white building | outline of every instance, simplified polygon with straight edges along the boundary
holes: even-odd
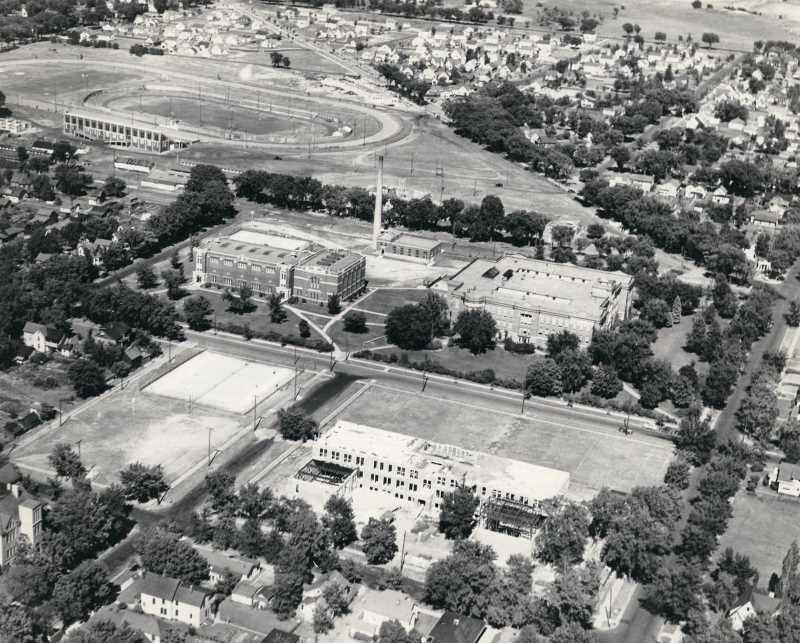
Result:
[[[442,499],[460,485],[471,487],[482,502],[491,499],[505,500],[534,509],[540,501],[565,494],[569,485],[569,473],[480,452],[469,451],[456,446],[436,443],[423,439],[341,420],[313,444],[313,459],[322,463],[328,463],[354,471],[355,475],[348,478],[351,487],[388,495],[409,505],[438,510]]]
[[[147,572],[141,581],[140,590],[140,605],[144,613],[170,620],[175,620],[196,627],[209,619],[211,614],[211,598],[206,592],[186,586],[179,580]]]

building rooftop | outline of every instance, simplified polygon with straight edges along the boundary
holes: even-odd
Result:
[[[289,250],[301,250],[308,247],[309,243],[303,240],[275,234],[270,234],[246,229],[242,229],[229,236],[230,239],[239,242],[268,246],[276,249]]]
[[[215,254],[224,255],[234,258],[248,259],[276,265],[283,264],[297,264],[300,258],[298,252],[269,246],[262,244],[251,243],[244,241],[237,241],[230,237],[220,237],[206,241],[201,244],[202,248]]]
[[[140,593],[160,598],[172,600],[180,584],[180,580],[153,573],[146,573],[142,578],[139,587]]]
[[[791,481],[800,480],[800,465],[784,462],[779,465],[778,470],[778,481],[788,482]]]
[[[491,489],[519,489],[521,494],[533,500],[541,500],[564,494],[569,484],[570,473],[482,452],[471,451],[452,445],[435,443],[427,440],[346,421],[340,420],[319,439],[319,443],[329,443],[331,447],[383,457],[389,457],[395,462],[405,462],[430,476],[444,470],[450,472],[451,476],[465,479],[467,484],[487,487]]]
[[[434,249],[442,244],[440,240],[422,237],[405,233],[400,234],[386,239],[386,243],[392,243],[396,245],[401,245],[408,247],[430,250]]]
[[[481,620],[447,611],[442,616],[434,627],[429,636],[432,643],[475,643],[479,640],[486,628],[486,624]]]
[[[315,272],[338,273],[363,260],[361,255],[342,250],[323,249],[304,259],[300,262],[302,267]]]
[[[481,300],[528,309],[538,309],[596,320],[602,317],[609,298],[617,288],[630,288],[633,278],[625,273],[591,269],[573,265],[531,259],[517,255],[509,255],[496,260],[477,259],[446,281],[447,290],[466,297],[473,302]]]
[[[397,619],[403,622],[409,622],[416,602],[403,592],[389,589],[383,591],[379,591],[364,587],[359,592],[351,607],[351,611],[359,617],[365,612],[387,617],[386,620]]]
[[[159,131],[173,140],[190,142],[194,139],[190,134],[182,132],[179,128],[159,123],[151,118],[144,118],[132,112],[116,113],[110,110],[93,106],[82,105],[78,107],[71,107],[65,111],[65,116],[70,115],[83,118],[94,119],[119,125],[153,131]]]

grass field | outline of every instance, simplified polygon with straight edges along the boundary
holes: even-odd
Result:
[[[301,319],[290,310],[286,310],[287,320],[279,324],[271,322],[267,304],[263,302],[252,302],[257,305],[255,311],[239,315],[227,310],[228,305],[220,293],[213,291],[203,291],[201,294],[209,300],[216,315],[216,322],[219,328],[227,324],[249,325],[252,331],[260,333],[276,332],[285,335],[299,335],[298,323]],[[182,312],[182,304],[189,298],[185,298],[178,303],[178,310]],[[311,328],[312,337],[316,336],[315,331]]]
[[[343,412],[343,419],[441,442],[566,471],[571,474],[571,483],[597,490],[605,485],[626,492],[634,486],[660,484],[673,450],[666,442],[641,438],[634,441],[613,435],[537,421],[535,417],[529,419],[419,394],[413,394],[374,385],[369,392],[359,398]]]
[[[657,339],[653,346],[653,353],[656,358],[669,360],[675,371],[683,366],[693,361],[698,361],[697,356],[686,352],[683,347],[691,330],[694,316],[683,316],[680,323],[668,328],[659,329]]]
[[[729,523],[726,533],[719,539],[719,551],[732,546],[736,551],[748,556],[759,573],[760,585],[765,587],[773,571],[780,574],[782,562],[788,548],[793,540],[800,540],[800,502],[794,499],[778,497],[776,493],[766,492],[752,495],[740,490],[733,502],[733,516]]]
[[[73,65],[59,66],[55,60],[52,66],[20,66],[13,71],[0,71],[0,83],[9,100],[15,93],[23,93],[27,95],[51,95],[82,91],[87,87],[91,90],[101,87],[110,88],[122,83],[149,76],[145,70],[140,75],[127,72],[115,72],[97,69],[88,64],[84,67]]]
[[[385,334],[384,325],[375,326],[371,325],[367,326],[368,332],[364,333],[357,333],[345,332],[342,321],[338,321],[327,331],[330,336],[337,345],[342,349],[348,351],[359,351],[364,348],[368,349],[386,345],[386,341],[377,339]]]
[[[411,361],[423,361],[427,358],[451,369],[464,372],[492,369],[497,377],[510,379],[521,380],[531,360],[531,356],[511,353],[499,348],[474,356],[470,351],[456,346],[451,346],[438,351],[405,351]],[[398,355],[403,351],[397,350]]]
[[[231,60],[262,65],[271,65],[270,52],[279,52],[288,57],[291,63],[291,69],[306,72],[338,74],[347,74],[347,70],[341,66],[321,56],[316,52],[304,48],[279,46],[275,48],[261,51],[234,51],[226,57]]]
[[[243,413],[252,408],[255,400],[259,402],[270,396],[289,381],[293,376],[293,370],[268,364],[248,362],[244,360],[217,353],[206,351],[191,359],[157,380],[145,389],[146,392],[179,400],[190,400],[195,403],[234,413]]]
[[[191,410],[186,402],[142,392],[133,384],[122,391],[116,391],[73,415],[55,433],[44,435],[27,445],[14,451],[14,461],[41,470],[48,470],[47,457],[55,443],[61,442],[75,444],[80,440],[81,456],[93,480],[105,485],[116,480],[119,471],[130,463],[139,461],[148,465],[162,464],[167,480],[173,481],[207,454],[210,429],[212,447],[218,447],[242,428],[240,416],[211,409],[194,406]]]
[[[374,292],[359,302],[357,308],[362,310],[385,315],[395,308],[403,305],[419,303],[424,298],[428,291],[425,289],[379,289]]]

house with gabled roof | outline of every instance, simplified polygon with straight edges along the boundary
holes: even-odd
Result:
[[[10,484],[10,493],[0,498],[0,568],[8,565],[14,557],[22,537],[31,545],[37,545],[41,538],[43,531],[43,515],[44,503],[33,495],[25,491],[18,481]]]
[[[58,349],[60,343],[63,338],[63,333],[54,327],[29,321],[25,325],[23,329],[23,343],[37,351],[43,353],[48,353]]]
[[[202,589],[186,585],[181,580],[147,572],[140,581],[139,588],[139,598],[142,611],[147,614],[170,620],[174,620],[196,627],[211,618],[211,595]]]

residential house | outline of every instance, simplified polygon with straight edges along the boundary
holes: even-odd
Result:
[[[195,549],[209,563],[209,580],[213,585],[221,581],[227,572],[232,572],[239,580],[251,580],[258,575],[260,568],[258,561],[236,556],[230,556],[220,551],[195,545]]]
[[[761,227],[777,229],[781,223],[783,216],[783,212],[775,212],[765,209],[758,210],[754,210],[750,216],[750,224]]]
[[[95,622],[100,621],[110,621],[118,626],[122,626],[125,622],[132,629],[141,632],[150,643],[162,643],[166,634],[162,625],[157,617],[147,614],[143,614],[126,609],[121,609],[114,607],[104,606],[91,617],[91,621]]]
[[[784,462],[778,466],[775,481],[777,484],[777,490],[778,494],[800,497],[800,465]]]
[[[382,623],[391,620],[396,620],[407,630],[414,629],[420,613],[430,611],[417,603],[407,595],[402,592],[394,590],[377,591],[363,586],[350,607],[350,612],[356,616],[356,620],[350,624],[350,637],[361,640],[373,640],[377,635]]]
[[[430,633],[428,639],[437,643],[476,643],[480,640],[487,628],[484,621],[452,612],[446,611],[440,618]]]
[[[63,337],[62,332],[50,326],[27,321],[23,329],[23,341],[24,345],[30,347],[39,352],[44,353],[49,353],[58,349]]]
[[[98,267],[102,266],[104,257],[110,247],[114,243],[110,240],[97,238],[93,242],[85,238],[78,242],[76,250],[78,256],[90,258],[94,266]]]
[[[674,202],[678,199],[680,191],[680,183],[673,179],[656,185],[654,191],[656,197],[662,200],[670,203]]]
[[[211,618],[211,596],[203,590],[187,586],[178,579],[170,578],[156,574],[146,573],[141,580],[139,588],[140,604],[142,611],[147,614],[170,620],[175,620],[196,627]]]
[[[36,545],[40,540],[43,528],[42,523],[44,503],[34,496],[25,491],[18,481],[10,484],[10,492],[0,499],[0,568],[8,565],[14,558],[20,538],[24,537],[30,545]]]
[[[705,187],[699,184],[688,184],[684,189],[684,195],[686,199],[691,200],[700,200],[705,199],[707,195],[707,191]]]
[[[716,205],[720,206],[724,206],[729,204],[731,200],[727,190],[724,186],[721,185],[712,192],[711,197],[712,202]]]
[[[748,586],[746,590],[739,596],[734,605],[727,613],[727,617],[731,624],[733,630],[738,632],[743,629],[744,623],[747,619],[762,614],[773,616],[780,606],[780,599],[760,593],[756,592],[754,586]]]
[[[348,603],[355,598],[356,587],[350,582],[338,571],[334,571],[329,574],[322,576],[316,578],[309,589],[303,591],[303,598],[299,610],[299,616],[304,620],[308,622],[312,622],[315,609],[317,604],[321,598],[325,589],[329,586],[335,584],[339,586],[343,597]]]

